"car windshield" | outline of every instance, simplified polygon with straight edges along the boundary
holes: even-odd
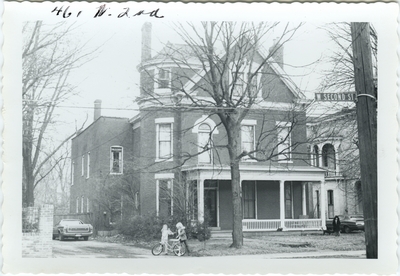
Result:
[[[73,225],[84,224],[79,220],[61,220],[59,224],[64,226],[69,225]]]
[[[363,219],[364,217],[361,215],[350,215],[350,219],[351,218]]]

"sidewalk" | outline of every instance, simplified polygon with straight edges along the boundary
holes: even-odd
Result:
[[[340,257],[341,258],[355,258],[364,259],[366,258],[366,254],[365,250],[359,250],[357,251],[324,251],[306,252],[276,253],[256,255],[242,255],[220,256],[217,257],[222,257],[239,258],[266,259],[286,259],[307,258],[330,258],[328,257],[336,258]],[[213,257],[201,257],[204,258],[215,258]]]

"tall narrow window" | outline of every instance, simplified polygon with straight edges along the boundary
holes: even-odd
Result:
[[[249,153],[254,151],[255,149],[254,125],[242,125],[241,127],[242,145],[242,152],[246,152]]]
[[[76,213],[79,213],[79,197],[77,197],[76,200]]]
[[[86,212],[89,213],[90,211],[90,205],[89,198],[87,198],[86,201]]]
[[[85,159],[84,154],[81,159],[81,175],[83,178],[85,169],[85,164],[84,163]]]
[[[111,174],[122,174],[123,172],[123,148],[120,146],[112,146],[111,149],[111,159],[110,170]]]
[[[75,164],[74,160],[71,164],[71,186],[74,185],[74,172],[75,168],[74,170]]]
[[[87,155],[87,173],[86,178],[89,178],[90,176],[90,152],[88,152]]]
[[[81,199],[81,208],[80,209],[81,213],[84,213],[84,196],[82,196]]]
[[[291,219],[293,218],[292,211],[292,183],[290,182],[286,183],[285,184],[285,218],[287,219]]]
[[[158,158],[161,159],[168,159],[172,157],[172,124],[168,123],[166,124],[159,124],[158,127]]]
[[[234,85],[233,94],[233,96],[240,97],[242,96],[245,88],[244,73],[242,72],[237,72],[239,73],[234,72],[232,75],[232,85]]]
[[[163,217],[173,215],[173,211],[172,206],[173,202],[172,201],[173,196],[172,181],[171,179],[159,179],[161,180],[157,180],[158,188],[158,215]]]
[[[329,171],[334,172],[336,169],[335,150],[333,145],[331,144],[325,144],[322,149],[322,162],[323,167],[327,168]]]
[[[314,152],[313,153],[314,157],[313,155],[314,161],[314,166],[318,167],[320,166],[319,161],[319,149],[317,145],[314,145],[313,150]]]
[[[278,147],[277,145],[278,151],[278,161],[285,161],[283,162],[291,161],[292,156],[291,149],[292,144],[291,137],[291,129],[290,124],[286,123],[288,124],[283,123],[278,125]]]
[[[329,190],[327,191],[328,209],[328,216],[329,218],[333,218],[334,216],[334,201],[333,190]]]
[[[158,88],[169,88],[170,80],[170,74],[169,70],[165,69],[159,69],[158,82]]]
[[[243,195],[242,193],[243,201],[243,215],[244,219],[254,219],[256,218],[255,209],[256,204],[255,187],[255,181],[243,181],[242,184],[242,189]]]
[[[201,124],[198,129],[198,144],[200,155],[199,153],[198,159],[199,163],[211,163],[212,159],[211,142],[211,138],[210,133],[211,135],[211,129],[209,125],[207,124]]]
[[[251,98],[252,97],[257,97],[258,91],[257,85],[258,81],[258,77],[256,73],[253,77],[253,73],[248,73],[247,76],[248,80],[248,84]]]

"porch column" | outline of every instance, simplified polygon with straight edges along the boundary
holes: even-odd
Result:
[[[284,221],[285,219],[285,203],[284,186],[284,180],[280,180],[280,216],[281,228],[284,229],[285,227]]]
[[[204,221],[204,179],[199,179],[197,184],[198,200],[198,221],[201,223],[205,222]]]
[[[321,214],[322,226],[325,230],[326,224],[326,211],[325,213],[326,205],[326,193],[325,184],[325,180],[322,180],[321,183],[321,200],[320,204],[321,210]]]
[[[306,183],[302,183],[302,215],[305,216],[307,215],[306,204]]]

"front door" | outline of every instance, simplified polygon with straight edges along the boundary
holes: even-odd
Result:
[[[207,216],[209,224],[209,227],[217,227],[217,190],[215,189],[205,189],[204,194],[204,201],[205,205],[204,207],[205,215]]]

